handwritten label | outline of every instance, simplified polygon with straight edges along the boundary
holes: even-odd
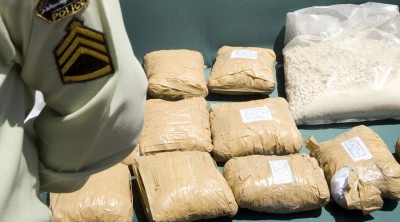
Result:
[[[243,58],[256,60],[258,55],[257,52],[258,51],[246,50],[233,50],[231,56],[232,59],[237,58]]]
[[[293,177],[289,164],[287,160],[271,160],[269,162],[271,169],[273,177],[274,184],[283,184],[292,183],[293,181]]]
[[[362,140],[358,137],[354,137],[354,138],[348,140],[341,143],[342,147],[345,149],[348,154],[352,159],[355,162],[362,160],[367,160],[372,158],[372,155]]]
[[[266,107],[256,107],[258,108],[241,109],[240,112],[242,119],[243,123],[251,122],[256,121],[267,120],[271,120],[272,118],[272,116],[268,108]]]

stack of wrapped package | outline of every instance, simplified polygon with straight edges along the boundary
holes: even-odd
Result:
[[[182,49],[180,50],[161,50],[152,52],[145,55],[143,65],[147,75],[149,84],[148,89],[149,94],[155,98],[158,98],[168,100],[178,100],[193,97],[206,97],[208,93],[205,77],[204,68],[204,60],[202,54],[196,51]]]
[[[150,221],[189,221],[214,218],[222,216],[234,216],[238,209],[234,196],[226,181],[217,168],[215,162],[207,152],[190,151],[182,152],[177,151],[175,152],[167,152],[146,156],[141,156],[135,159],[134,170],[145,210],[146,217]]]
[[[219,162],[225,162],[233,157],[243,156],[255,154],[268,155],[285,155],[293,153],[298,153],[301,148],[302,138],[300,131],[298,130],[288,106],[286,100],[282,98],[268,98],[266,99],[256,100],[244,102],[212,104],[210,112],[211,129],[214,148],[212,152],[214,158]]]
[[[390,198],[396,200],[400,200],[400,166],[394,158],[392,154],[382,139],[371,129],[363,125],[359,125],[331,140],[319,144],[313,137],[309,137],[305,142],[307,147],[318,161],[321,167],[324,169],[326,178],[330,185],[332,198],[341,206],[347,209],[355,209],[362,210],[364,214],[368,214],[383,207],[383,198]]]
[[[140,154],[145,155],[159,152],[172,151],[190,151],[194,150],[199,151],[209,152],[213,149],[211,137],[208,109],[206,99],[199,97],[190,98],[178,101],[169,101],[158,99],[151,99],[146,101],[146,112],[143,129],[143,131],[139,143]]]
[[[312,210],[320,208],[328,204],[330,197],[329,189],[323,173],[316,160],[305,154],[295,154],[287,156],[266,156],[256,155],[241,157],[236,157],[228,161],[224,167],[224,175],[234,194],[239,207],[261,212],[281,214]]]
[[[120,163],[106,170],[91,176],[82,188],[77,191],[70,193],[50,193],[50,208],[53,214],[51,220],[53,222],[66,222],[85,221],[90,222],[99,221],[132,222],[133,210],[131,186],[131,175],[127,166]]]
[[[215,62],[212,68],[210,76],[208,80],[208,88],[215,93],[240,95],[243,94],[269,94],[273,92],[275,88],[274,68],[276,57],[274,50],[256,47],[241,47],[223,46],[218,51]]]

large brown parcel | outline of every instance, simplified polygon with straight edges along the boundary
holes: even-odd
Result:
[[[332,139],[322,143],[318,143],[313,137],[309,137],[305,142],[306,147],[310,150],[312,155],[317,159],[321,167],[324,169],[326,178],[330,185],[332,197],[338,204],[347,209],[357,209],[362,210],[364,214],[368,214],[373,211],[381,209],[383,205],[383,198],[400,199],[400,166],[394,158],[392,154],[382,139],[371,129],[364,125],[360,125]]]
[[[226,94],[269,94],[273,92],[275,88],[274,68],[276,60],[276,56],[274,50],[256,47],[241,47],[223,46],[218,51],[215,63],[212,68],[210,76],[207,85],[211,92]]]
[[[149,84],[148,89],[149,94],[155,98],[159,98],[169,100],[177,100],[185,98],[200,96],[198,97],[206,97],[208,93],[207,85],[206,85],[204,60],[202,54],[196,51],[182,49],[178,50],[160,50],[149,53],[144,56],[144,63],[143,65],[147,75]]]
[[[287,156],[270,156],[254,155],[243,157],[236,157],[228,161],[224,167],[224,176],[232,190],[239,207],[261,212],[281,214],[312,210],[320,208],[328,204],[330,197],[329,189],[322,170],[315,159],[305,154],[295,154]]]
[[[243,156],[255,154],[266,155],[285,155],[300,152],[302,141],[302,136],[295,123],[290,110],[289,110],[287,101],[283,98],[269,98],[265,99],[244,102],[224,103],[213,104],[210,111],[211,131],[214,148],[212,152],[214,158],[219,162],[223,162],[228,160],[233,157]]]
[[[212,144],[208,108],[206,100],[200,97],[195,97],[178,101],[167,101],[159,99],[153,99],[147,100],[143,130],[139,143],[140,154],[145,155],[159,152],[170,151],[193,151],[191,150],[210,152],[213,148]]]
[[[150,221],[189,221],[214,218],[222,216],[234,216],[238,209],[232,192],[224,178],[217,168],[215,161],[211,158],[210,154],[205,152],[192,151],[178,152],[168,152],[147,156],[140,156],[135,161],[134,170],[145,210],[146,217]]]
[[[92,175],[81,189],[71,193],[50,193],[50,208],[53,214],[51,220],[53,222],[74,222],[78,221],[93,222],[102,221],[125,222],[131,222],[133,215],[133,209],[131,185],[131,177],[129,169],[126,165],[120,163],[112,167],[99,173]]]

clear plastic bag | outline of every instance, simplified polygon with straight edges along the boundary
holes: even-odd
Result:
[[[287,14],[284,55],[285,79],[287,98],[297,124],[322,124],[336,122],[346,122],[392,118],[396,119],[400,118],[400,62],[400,16],[398,6],[376,3],[367,3],[360,5],[345,4],[321,7],[306,8]]]

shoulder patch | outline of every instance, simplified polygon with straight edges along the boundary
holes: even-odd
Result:
[[[89,0],[38,0],[35,10],[37,16],[43,19],[48,22],[53,23],[75,14],[85,7],[89,4]]]
[[[59,72],[63,83],[69,83],[82,82],[105,76],[114,72],[112,61],[105,37],[103,33],[96,31],[84,26],[82,21],[75,19],[69,23],[67,30],[68,32],[60,44],[54,49],[54,53]]]

